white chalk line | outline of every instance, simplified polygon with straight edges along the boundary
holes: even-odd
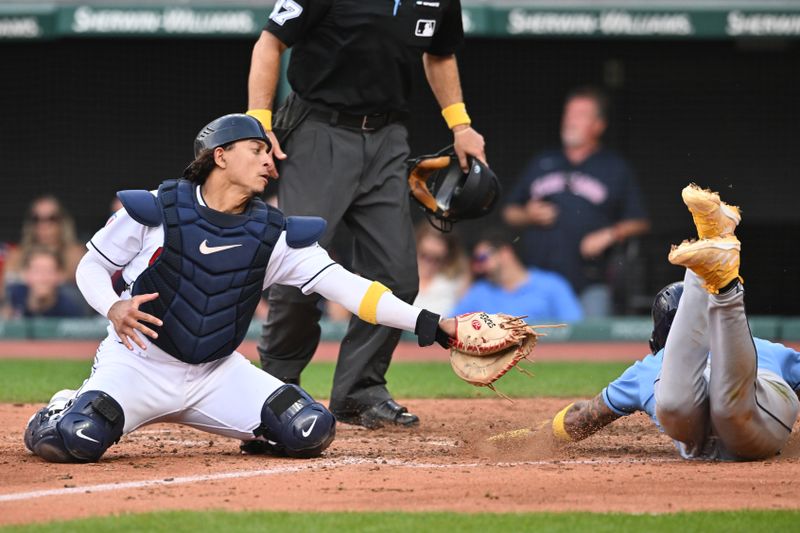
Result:
[[[238,479],[291,473],[306,470],[314,470],[324,468],[336,468],[355,465],[371,465],[424,469],[499,467],[581,465],[646,464],[680,462],[680,458],[640,459],[545,460],[491,463],[456,463],[452,464],[432,463],[422,463],[391,459],[368,459],[353,457],[344,457],[336,460],[318,461],[295,466],[287,465],[264,469],[224,472],[212,474],[155,479],[118,483],[110,483],[4,494],[0,494],[0,503],[35,499],[45,497],[127,490],[159,486],[167,486],[230,479]]]

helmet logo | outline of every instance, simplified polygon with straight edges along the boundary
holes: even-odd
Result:
[[[481,169],[479,165],[475,165],[473,168],[473,172],[477,174],[479,174],[481,171]]]
[[[481,324],[479,320],[475,319],[471,322],[472,327],[476,330],[480,330],[481,328]]]

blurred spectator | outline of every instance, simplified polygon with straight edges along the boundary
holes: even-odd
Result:
[[[417,262],[419,277],[419,291],[413,305],[427,309],[442,316],[451,316],[451,312],[459,298],[463,295],[470,282],[467,259],[457,237],[451,233],[443,233],[435,229],[428,222],[421,222],[416,229]]]
[[[501,312],[517,316],[525,315],[528,322],[545,321],[573,322],[581,319],[583,315],[578,299],[567,281],[559,274],[536,268],[526,269],[517,256],[510,241],[503,234],[485,236],[475,246],[472,258],[473,273],[484,278],[476,281],[453,310],[454,315],[476,311],[485,311],[490,313]]]
[[[8,301],[3,313],[6,318],[37,317],[72,317],[85,316],[84,307],[72,297],[63,285],[65,278],[64,266],[61,257],[52,250],[42,246],[31,248],[23,258],[22,283],[10,284],[7,288]]]
[[[528,228],[524,235],[523,259],[526,264],[558,272],[566,278],[578,294],[586,316],[606,316],[611,314],[611,290],[609,284],[609,253],[613,246],[649,230],[649,223],[639,188],[627,163],[618,155],[602,146],[601,137],[607,127],[608,111],[608,97],[598,89],[587,87],[573,91],[566,99],[561,127],[562,149],[546,151],[534,157],[509,196],[502,215],[509,225]]]
[[[9,251],[14,248],[7,243],[0,243],[0,306],[4,305],[5,299],[5,284],[3,281],[5,277],[5,273],[8,257]]]
[[[34,247],[45,247],[58,255],[59,261],[63,266],[63,271],[67,283],[74,283],[77,265],[86,251],[85,247],[76,240],[75,227],[73,220],[54,196],[40,196],[31,203],[28,215],[23,225],[20,244],[9,251],[4,274],[5,285],[21,281],[24,258],[29,254]]]

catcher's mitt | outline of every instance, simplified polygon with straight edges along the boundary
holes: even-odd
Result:
[[[523,321],[524,316],[516,317],[501,313],[493,314],[482,312],[462,314],[456,318],[456,336],[451,341],[450,363],[454,371],[459,378],[475,386],[485,386],[495,390],[493,383],[513,367],[524,373],[531,374],[517,365],[531,354],[541,334],[533,328],[562,327],[564,325],[540,326],[530,326]]]

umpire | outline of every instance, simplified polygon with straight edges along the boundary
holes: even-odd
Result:
[[[485,161],[483,137],[471,128],[462,95],[455,53],[464,42],[460,0],[278,0],[253,50],[249,81],[249,114],[261,120],[271,138],[280,168],[279,207],[288,215],[317,215],[328,220],[328,229],[319,242],[328,247],[340,222],[345,223],[354,237],[353,270],[386,285],[401,299],[412,303],[418,290],[415,245],[410,216],[406,165],[409,152],[405,122],[409,115],[408,104],[415,64],[421,56],[427,79],[454,137],[454,147],[464,169],[469,154]],[[340,421],[375,428],[388,424],[413,427],[420,419],[395,402],[387,389],[385,376],[401,331],[371,324],[354,317],[342,342],[332,388],[330,409]],[[318,295],[305,296],[296,288],[273,286],[269,294],[270,310],[258,348],[263,369],[284,381],[296,383],[319,345],[321,308]],[[293,91],[273,118],[271,111],[280,69],[280,55],[289,47],[293,48],[287,77]],[[277,164],[269,169],[277,177]]]

